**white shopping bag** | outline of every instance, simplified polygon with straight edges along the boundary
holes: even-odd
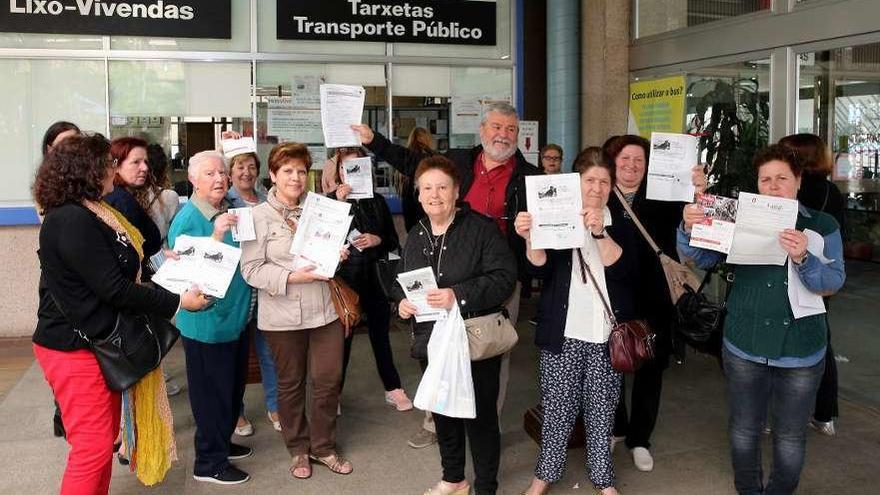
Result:
[[[447,318],[438,320],[435,324],[427,346],[428,364],[418,388],[414,401],[415,407],[450,417],[474,419],[476,415],[474,391],[471,373],[471,365],[465,323],[456,304],[449,312]]]

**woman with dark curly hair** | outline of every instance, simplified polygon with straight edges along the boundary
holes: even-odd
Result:
[[[116,166],[109,156],[110,144],[102,135],[76,135],[65,139],[54,147],[39,168],[33,188],[34,198],[45,214],[39,237],[40,279],[38,321],[33,337],[35,355],[63,413],[70,451],[61,487],[61,494],[108,494],[112,463],[112,454],[120,423],[120,394],[108,388],[89,344],[89,339],[102,338],[113,331],[118,313],[123,310],[156,314],[166,318],[172,318],[179,307],[191,310],[200,310],[208,303],[199,291],[188,291],[182,296],[137,284],[143,240],[138,231],[117,211],[100,199],[112,189]]]
[[[71,122],[63,121],[57,121],[48,128],[45,133],[42,142],[41,150],[44,157],[51,151],[53,147],[68,137],[81,133],[79,127]],[[62,417],[56,400],[55,407],[55,412],[53,418],[53,430],[54,436],[59,437],[65,436],[65,432]]]

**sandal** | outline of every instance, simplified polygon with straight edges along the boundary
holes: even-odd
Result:
[[[322,464],[336,474],[347,475],[353,472],[352,464],[347,460],[337,454],[332,454],[325,457],[320,457],[309,454],[310,459],[321,464]]]
[[[456,489],[451,489],[441,481],[439,482],[433,487],[425,491],[423,495],[468,495],[470,492],[470,485],[466,483],[463,487]]]
[[[290,468],[290,472],[293,477],[297,479],[307,479],[311,477],[312,473],[312,468],[310,463],[309,456],[305,454],[297,455],[292,458],[292,462]]]

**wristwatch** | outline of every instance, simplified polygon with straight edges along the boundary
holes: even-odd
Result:
[[[593,239],[602,239],[606,238],[606,230],[603,228],[601,232],[598,234],[593,233],[592,231],[590,232]]]

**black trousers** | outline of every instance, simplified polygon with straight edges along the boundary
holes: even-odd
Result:
[[[227,467],[230,442],[237,420],[244,393],[249,346],[248,333],[243,331],[238,340],[225,343],[206,343],[182,337],[185,353],[189,397],[196,428],[194,438],[195,459],[194,476],[212,476]]]
[[[498,486],[497,476],[500,462],[500,430],[497,413],[497,403],[502,355],[488,359],[471,362],[472,379],[474,384],[476,417],[472,419],[453,418],[437,414],[433,414],[443,470],[442,480],[452,483],[457,483],[465,479],[466,447],[466,437],[470,444],[475,475],[474,490],[477,495],[492,495],[496,493]],[[426,369],[427,361],[421,361],[422,369]]]
[[[658,355],[656,359],[642,366],[634,375],[625,377],[621,382],[621,391],[615,416],[614,435],[620,437],[625,437],[625,443],[629,449],[637,447],[650,448],[650,438],[657,422],[662,389],[662,375],[668,364],[668,359]],[[626,387],[625,383],[628,379],[632,381],[631,404],[631,412],[627,415],[626,399]]]
[[[401,379],[395,366],[389,337],[390,321],[390,306],[377,284],[371,284],[358,292],[362,309],[366,313],[369,338],[378,372],[386,392],[401,388]],[[344,386],[347,370],[350,359],[353,335],[350,335],[345,341],[343,360],[343,367],[342,386]]]
[[[818,389],[813,417],[816,421],[829,422],[839,415],[838,408],[838,373],[833,348],[832,350],[831,339],[830,326],[828,326],[828,343],[825,358],[825,366],[823,375]]]

